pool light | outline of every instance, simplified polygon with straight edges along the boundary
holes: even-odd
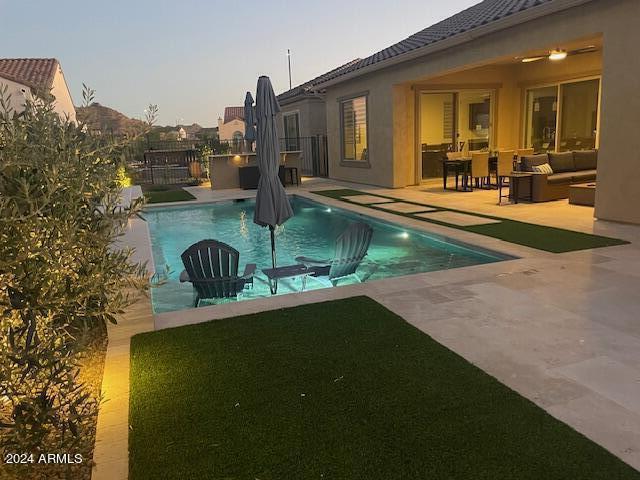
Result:
[[[325,211],[327,212],[325,213],[331,213],[332,212],[331,208],[327,208]]]
[[[409,233],[407,232],[402,232],[400,235],[400,237],[404,239],[408,239],[409,237]]]

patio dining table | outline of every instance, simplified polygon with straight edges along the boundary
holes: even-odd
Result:
[[[443,185],[444,190],[451,189],[447,186],[449,173],[452,170],[455,174],[455,191],[473,191],[473,189],[468,182],[471,171],[471,163],[472,159],[469,156],[457,159],[442,159]],[[488,161],[489,165],[489,172],[496,171],[497,167],[497,156],[490,156]],[[462,175],[461,189],[459,186],[460,185],[459,178],[460,175]]]

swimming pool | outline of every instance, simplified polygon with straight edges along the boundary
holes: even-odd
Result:
[[[407,228],[371,217],[332,207],[294,195],[290,199],[295,216],[276,230],[277,261],[279,266],[295,264],[295,257],[302,255],[317,258],[332,258],[336,238],[351,222],[362,221],[372,226],[374,232],[366,260],[358,269],[358,275],[372,280],[502,261],[513,257],[455,241],[447,237]],[[179,255],[190,245],[202,239],[215,239],[231,245],[240,252],[240,273],[246,263],[256,263],[258,267],[254,288],[245,290],[241,300],[270,296],[269,288],[260,269],[271,267],[269,230],[253,224],[254,200],[239,201],[235,200],[183,207],[150,208],[144,214],[150,229],[153,258],[158,272],[166,266],[169,272],[163,284],[152,289],[152,303],[155,314],[191,308],[193,299],[191,284],[178,282],[183,266]],[[280,280],[278,294],[300,290],[300,280]],[[309,278],[306,289],[325,288],[320,282]],[[348,284],[349,280],[339,283]]]

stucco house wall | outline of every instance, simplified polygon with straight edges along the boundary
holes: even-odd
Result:
[[[76,122],[76,113],[72,98],[61,67],[58,65],[53,81],[51,92],[55,98],[54,109],[61,117],[67,116],[71,121]]]
[[[29,87],[19,83],[0,76],[0,86],[6,86],[7,89],[5,95],[10,96],[9,105],[15,112],[22,112],[24,109],[25,101],[28,99],[32,99],[31,90]]]
[[[640,204],[640,136],[635,133],[640,123],[636,112],[640,111],[640,96],[636,94],[640,72],[640,56],[634,54],[634,46],[640,44],[640,30],[635,26],[640,15],[640,3],[636,0],[597,0],[477,38],[469,38],[469,42],[332,85],[326,85],[327,129],[331,177],[339,179],[392,187],[401,187],[416,183],[415,85],[434,79],[490,64],[498,64],[523,52],[538,50],[581,39],[602,38],[602,58],[591,57],[592,66],[569,63],[554,65],[552,71],[539,70],[537,79],[566,76],[576,74],[566,69],[602,71],[601,117],[598,183],[595,214],[600,218],[640,223],[640,210],[629,206]],[[498,143],[520,144],[520,120],[513,121],[524,103],[521,96],[524,89],[524,66],[517,65],[504,72],[498,67],[466,76],[467,81],[476,84],[485,82],[500,84],[498,95]],[[347,166],[341,161],[339,100],[362,93],[367,94],[369,167]],[[481,73],[486,78],[474,74]]]
[[[281,111],[277,117],[277,123],[279,138],[284,138],[284,116],[290,113],[298,112],[299,116],[299,129],[300,137],[309,137],[319,135],[326,135],[326,106],[323,98],[311,97],[302,97],[301,99],[281,105]]]
[[[244,121],[237,119],[232,120],[224,124],[221,118],[218,122],[218,129],[219,139],[222,141],[228,141],[233,139],[233,134],[236,132],[240,132],[244,137],[245,129],[245,125]]]

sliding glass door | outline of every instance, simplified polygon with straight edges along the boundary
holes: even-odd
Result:
[[[593,149],[596,147],[597,130],[598,126],[599,86],[599,79],[561,85],[560,89],[561,95],[561,118],[558,143],[558,151]]]
[[[525,147],[534,149],[536,153],[544,153],[550,151],[562,151],[592,149],[597,147],[600,79],[595,79],[576,82],[570,82],[539,88],[529,89],[526,96],[525,139]]]
[[[467,151],[488,150],[490,146],[491,120],[492,96],[492,92],[488,91],[460,91],[458,94],[459,115],[458,116],[458,148]]]
[[[441,177],[442,173],[442,162],[448,152],[478,150],[488,150],[491,146],[493,101],[494,92],[490,90],[472,90],[468,89],[449,92],[421,92],[419,98],[419,138],[422,179]]]
[[[456,93],[420,93],[420,134],[422,173],[422,179],[438,177],[442,176],[442,159],[446,156],[446,152],[456,150],[455,141],[456,136],[455,127],[455,109]]]
[[[557,86],[540,88],[529,90],[527,94],[527,107],[526,148],[534,148],[535,151],[542,153],[555,150],[555,141],[557,126],[558,92]]]

